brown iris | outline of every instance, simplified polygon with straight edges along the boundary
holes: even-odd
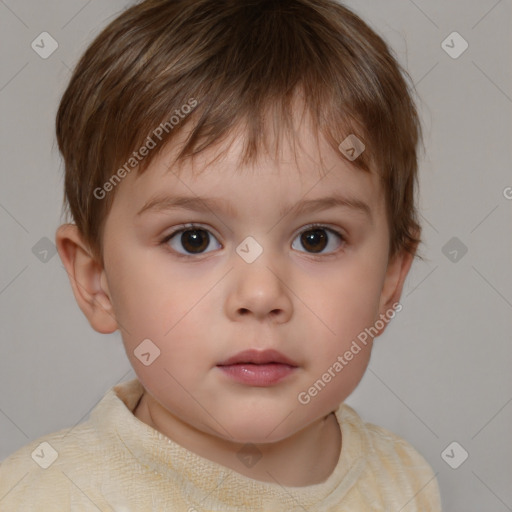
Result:
[[[203,251],[208,247],[209,243],[209,237],[208,233],[204,230],[200,229],[193,229],[184,231],[181,235],[181,242],[183,246],[188,252],[193,253],[199,253]]]
[[[327,243],[327,236],[324,229],[313,229],[304,232],[301,236],[301,242],[304,248],[308,250],[313,253],[320,252],[326,247]]]

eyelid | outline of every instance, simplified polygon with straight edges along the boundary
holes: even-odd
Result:
[[[222,246],[221,242],[217,239],[220,237],[216,234],[214,229],[198,223],[191,222],[175,226],[171,232],[167,234],[160,240],[159,245],[167,245],[170,240],[175,237],[178,233],[196,229],[206,231],[213,235],[217,242]],[[202,256],[208,255],[211,251],[201,253],[193,254],[188,254],[179,252],[169,247],[169,251],[170,251],[176,256],[180,258],[191,259],[197,260]]]
[[[212,228],[208,226],[198,223],[190,222],[192,223],[187,223],[175,226],[173,228],[171,232],[162,237],[160,243],[164,243],[167,242],[177,234],[181,232],[195,229],[199,230],[203,230],[208,232],[214,236],[220,244],[219,237],[218,233]]]
[[[198,223],[191,222],[175,226],[171,232],[164,236],[162,241],[168,240],[181,231],[185,231],[189,229],[203,229],[209,231],[213,234],[218,238],[218,234],[211,227]],[[303,226],[292,235],[292,241],[296,236],[305,231],[318,228],[319,229],[325,229],[330,231],[336,234],[345,240],[346,236],[344,232],[338,228],[333,227],[328,224],[324,223],[311,223]]]
[[[318,229],[322,229],[331,233],[331,235],[338,237],[340,243],[340,247],[334,251],[327,253],[317,254],[318,258],[319,256],[326,257],[336,255],[341,249],[341,247],[345,246],[348,242],[348,236],[346,233],[346,231],[339,227],[335,227],[327,223],[316,222],[303,226],[299,230],[295,232],[292,238],[292,244],[296,237],[302,233],[311,230]],[[312,256],[315,256],[315,253],[309,253],[305,251],[299,251]]]
[[[297,251],[309,257],[316,258],[314,259],[321,258],[323,259],[337,256],[340,251],[346,246],[347,242],[347,237],[344,232],[344,231],[337,227],[332,227],[327,223],[321,223],[312,223],[304,226],[298,231],[293,235],[292,242],[292,247],[294,241],[296,237],[305,232],[310,231],[315,229],[319,229],[330,232],[334,236],[338,237],[340,246],[336,249],[327,253],[312,253],[305,251]]]
[[[326,223],[317,222],[317,223],[308,224],[300,228],[294,235],[294,237],[303,232],[313,229],[324,229],[332,232],[338,235],[345,240],[346,236],[341,228],[332,226],[330,224]]]
[[[164,236],[164,239],[168,239],[180,232],[190,230],[197,229],[201,229],[210,232],[218,237],[215,230],[211,227],[200,223],[190,222],[191,223],[186,223],[179,225],[173,227],[171,232]]]
[[[179,225],[173,227],[173,230],[161,239],[160,244],[166,244],[175,236],[179,233],[189,230],[198,229],[206,231],[213,235],[221,247],[222,245],[218,236],[213,228],[199,223],[190,222]],[[299,230],[294,233],[291,240],[292,244],[296,237],[305,232],[315,229],[322,229],[331,233],[338,237],[342,246],[347,243],[347,238],[344,232],[339,228],[330,226],[328,223],[320,223],[311,223],[301,227]],[[171,249],[173,253],[182,258],[197,258],[208,254],[212,251],[194,254],[185,254]],[[324,254],[309,253],[306,251],[298,251],[313,257],[327,257],[335,255],[340,251],[339,247],[337,250]]]

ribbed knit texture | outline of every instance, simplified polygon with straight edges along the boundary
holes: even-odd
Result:
[[[431,468],[419,453],[404,440],[382,428],[364,423],[352,408],[342,404],[336,413],[342,436],[342,448],[337,466],[326,482],[306,487],[283,487],[278,484],[256,481],[193,453],[139,420],[132,413],[143,392],[142,384],[136,379],[111,388],[92,412],[88,420],[74,427],[42,437],[19,450],[0,463],[0,512],[67,512],[71,511],[160,512],[164,511],[203,512],[211,511],[234,512],[252,511],[285,512],[323,511],[356,512],[368,511],[397,512],[437,512],[441,510],[438,486]],[[43,442],[48,442],[59,455],[47,469],[41,468],[32,458],[42,461],[49,455],[48,449],[37,448]]]

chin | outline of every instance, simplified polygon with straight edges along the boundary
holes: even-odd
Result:
[[[253,414],[238,418],[234,421],[223,423],[230,436],[223,430],[218,431],[218,435],[230,442],[245,444],[249,443],[256,444],[269,444],[278,442],[288,438],[303,428],[304,424],[297,425],[296,418],[292,425],[289,419],[283,420],[282,415],[271,417],[264,417]]]

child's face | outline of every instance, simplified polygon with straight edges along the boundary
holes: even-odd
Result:
[[[273,442],[287,437],[329,414],[352,392],[364,374],[370,357],[371,342],[361,349],[314,397],[308,391],[350,347],[354,339],[390,308],[402,283],[398,267],[388,266],[389,236],[383,192],[377,176],[354,168],[323,141],[319,149],[311,135],[304,131],[296,158],[287,144],[278,162],[263,158],[252,168],[237,167],[242,140],[236,140],[226,158],[211,163],[200,176],[193,178],[190,169],[203,169],[216,153],[208,151],[183,164],[179,178],[168,168],[171,153],[164,151],[141,176],[128,175],[116,190],[116,196],[105,224],[103,243],[105,267],[101,282],[111,301],[130,361],[146,390],[178,421],[207,433],[237,442]],[[278,351],[296,365],[241,365],[221,368],[219,364],[248,349]],[[147,367],[133,352],[147,338],[160,350],[160,355]],[[313,201],[333,197],[345,198],[345,204],[313,208]],[[177,196],[191,198],[189,208],[168,206]],[[194,223],[196,231],[165,238],[188,223]],[[327,176],[321,177],[320,150]],[[223,208],[207,203],[205,197],[217,201]],[[254,261],[250,260],[259,248],[263,251]],[[312,223],[323,226],[315,231],[309,227]],[[294,211],[301,203],[306,207],[301,211]]]

